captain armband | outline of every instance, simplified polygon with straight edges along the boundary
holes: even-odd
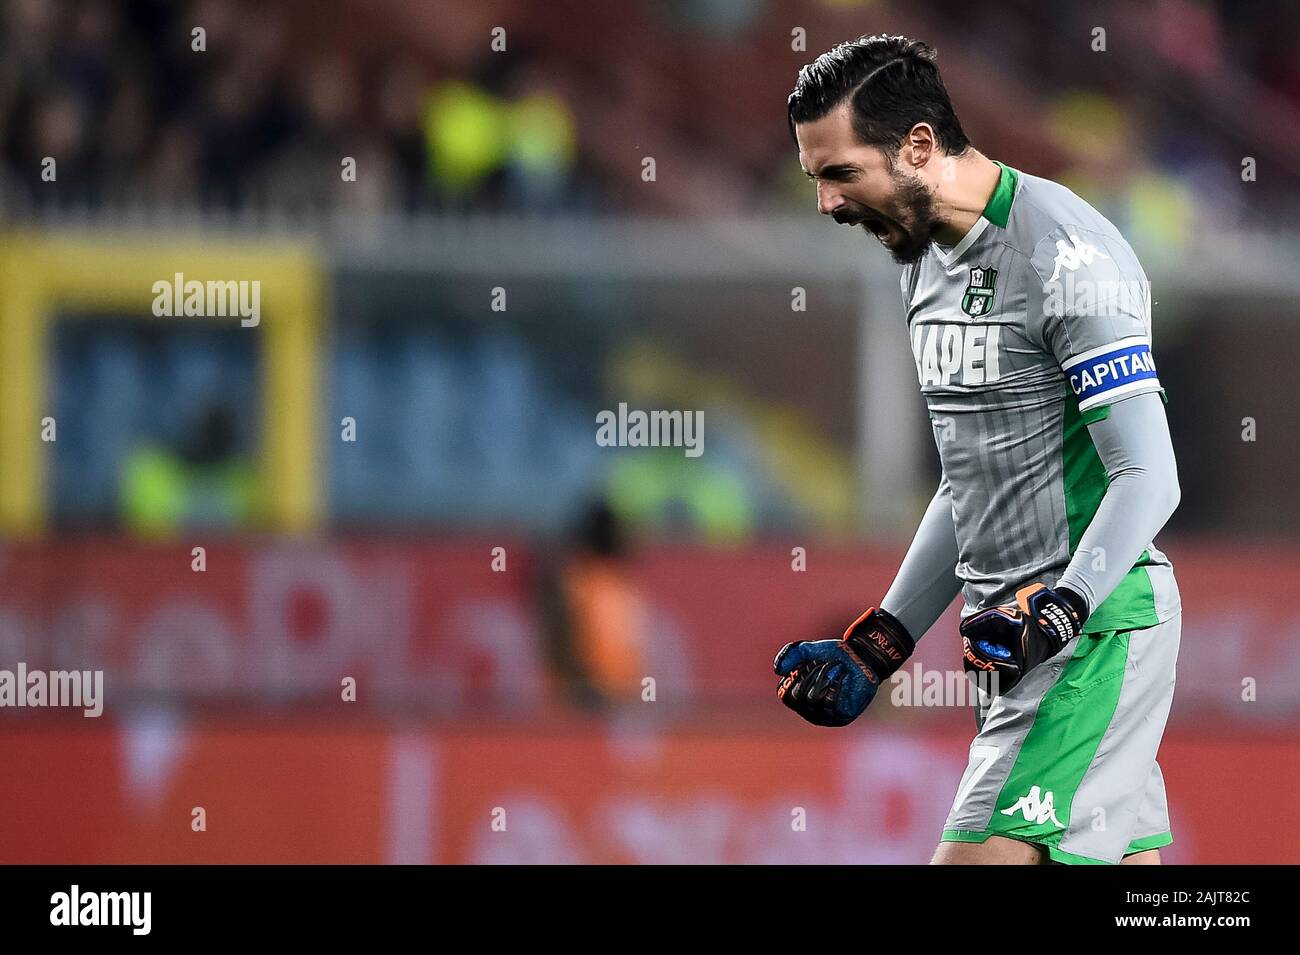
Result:
[[[1087,351],[1068,360],[1062,366],[1072,391],[1078,399],[1079,409],[1085,411],[1130,395],[1161,389],[1149,342],[1143,337],[1130,337]]]

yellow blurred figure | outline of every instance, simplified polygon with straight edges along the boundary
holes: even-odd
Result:
[[[424,132],[433,175],[441,185],[451,191],[468,191],[499,168],[505,159],[507,147],[507,112],[503,103],[483,90],[467,83],[452,80],[433,89],[424,109]]]
[[[166,537],[188,528],[199,527],[233,530],[247,529],[255,515],[256,479],[251,463],[234,453],[233,424],[226,409],[214,408],[203,416],[195,439],[179,450],[145,445],[127,454],[122,471],[120,494],[123,522],[132,533],[144,537]]]

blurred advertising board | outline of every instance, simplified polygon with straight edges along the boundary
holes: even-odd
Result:
[[[499,539],[212,542],[203,549],[201,572],[189,542],[144,543],[112,538],[59,539],[0,547],[0,665],[105,670],[109,707],[138,699],[316,701],[333,706],[345,676],[356,680],[360,705],[419,705],[446,715],[472,707],[524,713],[555,701],[539,630],[538,573],[550,550],[503,536]],[[645,673],[656,677],[658,702],[669,709],[700,703],[768,709],[772,690],[771,657],[788,640],[832,637],[886,589],[899,559],[895,552],[809,547],[804,571],[793,570],[789,548],[774,545],[747,549],[657,547],[638,552],[626,568],[641,596],[647,623]],[[1300,558],[1285,549],[1170,545],[1184,598],[1184,622],[1173,721],[1208,717],[1245,728],[1294,719],[1300,712],[1300,687],[1288,676],[1300,670],[1300,608],[1276,599],[1300,573]],[[919,644],[906,670],[959,670],[956,604]],[[968,713],[909,711],[879,715],[878,719],[968,718]]]
[[[0,756],[10,773],[0,792],[0,861],[7,863],[871,863],[927,862],[966,762],[967,736],[958,730],[914,732],[869,723],[833,733],[802,726],[718,731],[704,723],[665,731],[613,721],[581,720],[548,727],[386,727],[296,718],[260,726],[141,712],[126,721],[0,728]],[[1197,732],[1168,735],[1159,754],[1169,790],[1175,843],[1162,852],[1174,863],[1294,863],[1300,860],[1300,836],[1290,827],[1261,826],[1251,808],[1267,804],[1284,819],[1300,807],[1300,736],[1234,739]]]

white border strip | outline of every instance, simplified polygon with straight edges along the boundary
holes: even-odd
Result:
[[[1068,371],[1080,364],[1095,358],[1140,344],[1150,345],[1149,340],[1144,336],[1131,336],[1108,344],[1091,349],[1072,358],[1061,366],[1063,371]]]
[[[1145,391],[1159,391],[1162,386],[1157,378],[1148,378],[1128,383],[1094,395],[1080,402],[1079,407],[1080,411],[1085,411],[1100,404],[1105,403]]]
[[[936,246],[934,250],[939,260],[946,268],[950,268],[959,260],[990,224],[989,220],[981,217],[955,247],[947,254],[942,253]]]

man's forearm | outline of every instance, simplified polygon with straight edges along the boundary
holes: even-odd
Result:
[[[1087,599],[1090,612],[1095,611],[1127,574],[1176,508],[1180,494],[1175,461],[1162,399],[1155,393],[1145,393],[1114,403],[1107,418],[1089,425],[1090,434],[1109,479],[1108,488],[1071,561],[1056,586],[1070,589]]]
[[[949,488],[944,478],[930,503],[892,584],[880,603],[881,607],[900,621],[914,639],[920,639],[952,602],[961,587],[955,573],[958,555]]]

